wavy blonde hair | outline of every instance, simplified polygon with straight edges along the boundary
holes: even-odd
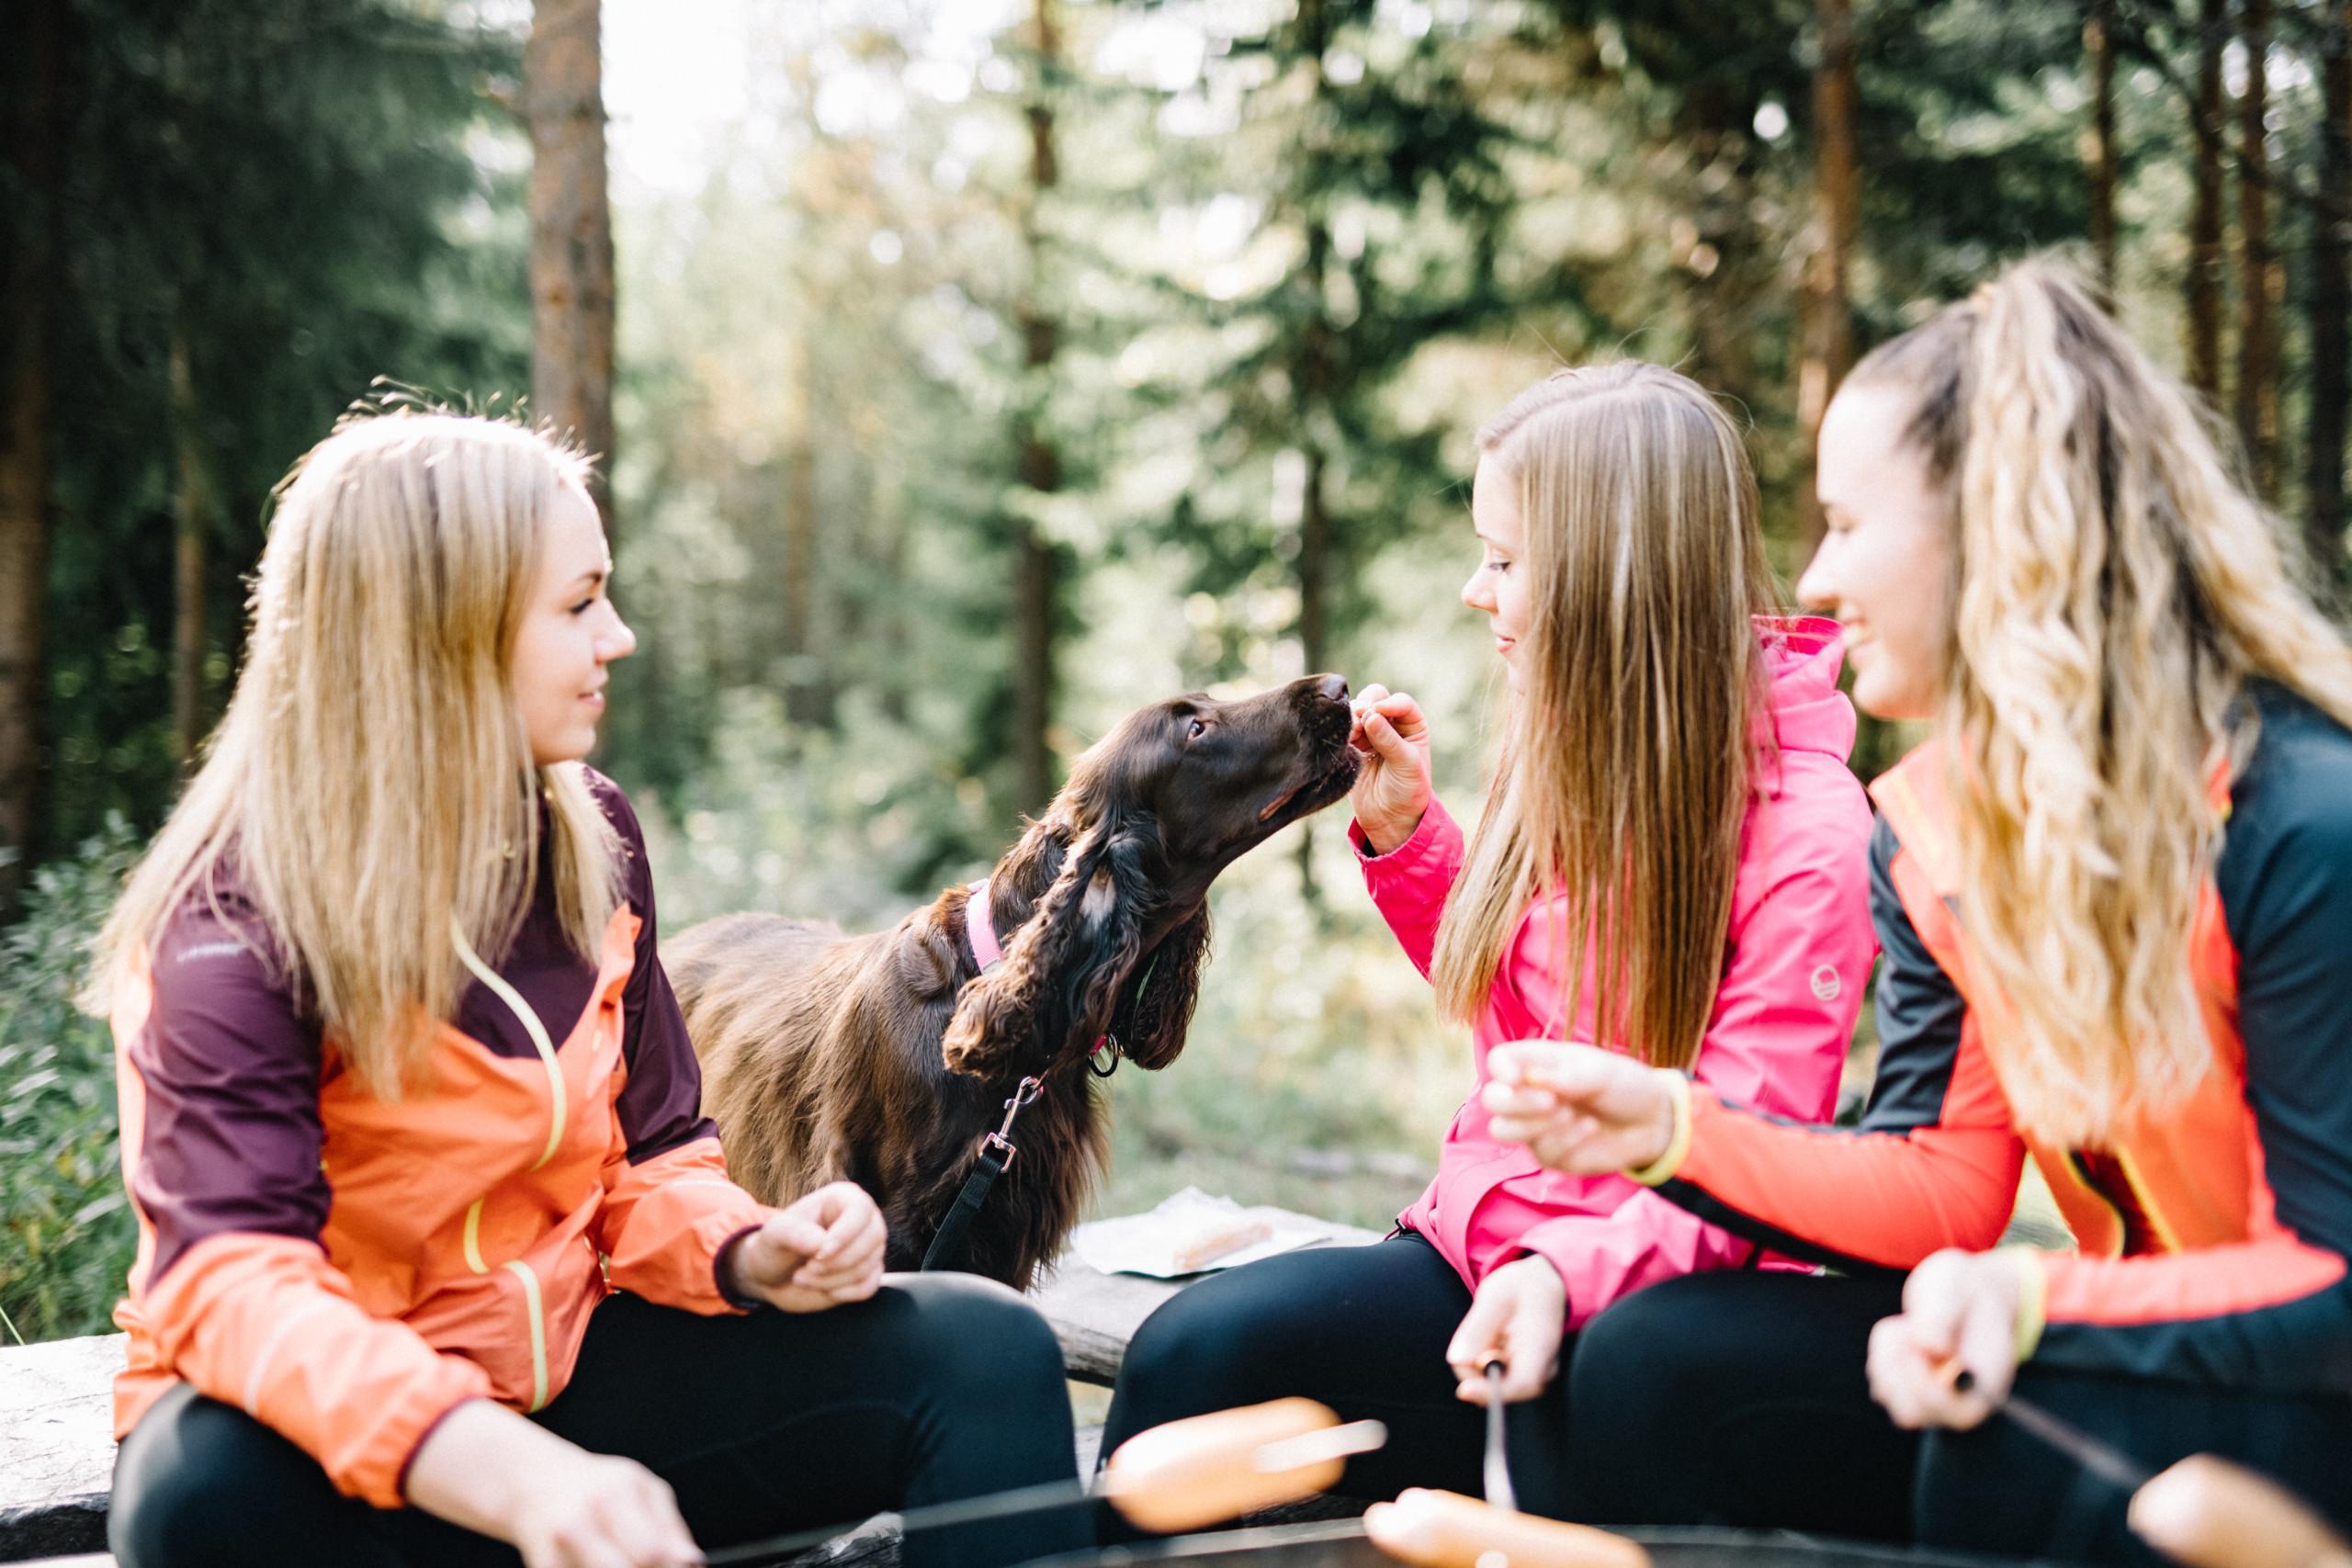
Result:
[[[546,518],[562,486],[584,487],[587,461],[548,436],[514,423],[397,409],[345,420],[281,481],[254,591],[247,660],[199,772],[130,881],[101,935],[95,1002],[144,956],[172,916],[198,893],[211,899],[224,862],[254,907],[266,954],[320,1017],[336,1055],[373,1093],[394,1098],[413,1077],[464,987],[452,925],[482,954],[502,954],[528,910],[546,804],[558,909],[571,942],[592,955],[616,902],[617,842],[578,764],[536,767],[511,689],[514,640],[540,558]]]
[[[1597,1032],[1652,1064],[1687,1068],[1696,1057],[1721,975],[1741,831],[1759,764],[1759,737],[1768,737],[1765,663],[1751,617],[1772,608],[1776,592],[1761,549],[1756,482],[1738,433],[1712,398],[1686,377],[1650,364],[1563,370],[1519,395],[1477,436],[1482,463],[1516,488],[1523,523],[1532,617],[1496,778],[1440,927],[1431,973],[1442,1008],[1465,1021],[1483,1007],[1505,951],[1532,898],[1552,894],[1564,985],[1562,1028],[1576,1018],[1589,962]]]
[[[2021,1127],[2070,1145],[2098,1142],[2126,1107],[2157,1111],[2185,1099],[2213,1061],[2189,957],[2196,911],[2218,854],[2222,823],[2210,792],[2215,768],[2241,769],[2255,739],[2250,679],[2275,681],[2352,727],[2352,650],[2296,582],[2286,533],[2243,485],[2217,424],[2188,391],[2143,355],[2063,267],[2021,264],[1856,366],[1849,386],[1894,385],[1917,400],[1906,428],[1956,519],[1955,605],[1941,706],[1964,881],[1962,909],[1973,957],[1994,985],[2001,1079]]]

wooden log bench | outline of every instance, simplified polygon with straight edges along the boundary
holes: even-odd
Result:
[[[102,1553],[114,1452],[110,1404],[112,1379],[124,1361],[124,1337],[113,1335],[0,1348],[0,1562],[71,1553]],[[1055,1330],[1071,1380],[1105,1386],[1114,1382],[1129,1339],[1150,1312],[1187,1282],[1102,1274],[1068,1253],[1051,1275],[1033,1289],[1032,1299]],[[896,1558],[896,1531],[875,1527],[844,1538],[806,1560],[810,1568],[875,1568]],[[1102,1431],[1092,1426],[1079,1432],[1079,1468],[1091,1472]],[[1373,1241],[1377,1233],[1350,1230],[1335,1239],[1343,1244]],[[98,1554],[74,1560],[89,1565],[111,1562]]]

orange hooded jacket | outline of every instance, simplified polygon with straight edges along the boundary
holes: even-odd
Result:
[[[720,1290],[716,1263],[724,1246],[773,1213],[729,1180],[713,1126],[699,1116],[699,1072],[654,949],[653,905],[640,829],[618,790],[591,775],[625,850],[625,898],[592,965],[564,941],[546,875],[522,932],[495,969],[460,944],[476,981],[435,1039],[421,1086],[390,1103],[363,1093],[257,943],[232,877],[169,921],[140,981],[122,987],[114,1011],[125,1177],[139,1217],[140,1250],[115,1320],[130,1334],[129,1365],[116,1386],[119,1438],[176,1381],[247,1412],[311,1453],[339,1488],[383,1507],[401,1505],[405,1467],[439,1418],[476,1396],[535,1412],[564,1389],[593,1309],[614,1288],[704,1314],[740,1310]]]

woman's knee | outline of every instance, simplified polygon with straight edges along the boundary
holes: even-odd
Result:
[[[1296,1303],[1227,1284],[1241,1280],[1239,1274],[1217,1277],[1171,1297],[1146,1319],[1129,1343],[1120,1370],[1120,1390],[1156,1407],[1176,1402],[1190,1408],[1207,1409],[1272,1397],[1283,1390],[1262,1388],[1265,1370],[1295,1362]]]
[[[333,1491],[313,1462],[250,1417],[187,1391],[176,1391],[147,1414],[119,1454],[107,1526],[109,1549],[125,1568],[161,1564],[195,1568],[264,1560],[300,1561],[303,1550],[282,1539],[288,1522],[332,1504]],[[289,1556],[276,1553],[273,1540],[289,1547]],[[298,1538],[311,1533],[305,1526],[291,1532]]]
[[[1687,1407],[1683,1401],[1713,1382],[1720,1361],[1741,1353],[1725,1340],[1724,1329],[1741,1310],[1736,1303],[1724,1301],[1723,1276],[1692,1275],[1668,1280],[1622,1299],[1591,1318],[1576,1338],[1566,1371],[1569,1408],[1579,1422],[1588,1417],[1603,1429],[1624,1422],[1635,1425]]]
[[[908,1348],[930,1376],[962,1385],[995,1383],[1015,1390],[1034,1385],[1052,1387],[1057,1399],[1063,1398],[1064,1365],[1060,1347],[1046,1319],[1022,1295],[992,1280],[957,1272],[894,1278],[890,1287],[905,1292],[914,1303],[919,1344]]]
[[[146,1568],[163,1564],[219,1562],[233,1560],[225,1551],[227,1516],[235,1507],[222,1491],[196,1475],[196,1465],[184,1465],[130,1477],[118,1471],[107,1519],[107,1546],[123,1568]]]

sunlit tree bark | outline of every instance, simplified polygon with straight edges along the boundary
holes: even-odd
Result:
[[[2117,262],[2116,194],[2118,180],[2115,102],[2115,0],[2089,0],[2084,28],[2084,45],[2090,81],[2090,118],[2084,153],[2087,175],[2090,237],[2102,299],[2112,303],[2116,284]]]
[[[2347,257],[2352,255],[2352,0],[2324,0],[2320,63],[2324,118],[2318,209],[2314,216],[2309,312],[2311,376],[2305,504],[2306,540],[2312,559],[2331,582],[2340,582],[2343,575],[2347,355],[2346,315],[2352,311],[2352,277],[2347,277]]]
[[[1858,197],[1854,123],[1856,99],[1855,52],[1849,0],[1816,0],[1820,56],[1813,79],[1815,163],[1810,240],[1801,314],[1803,346],[1798,382],[1798,409],[1804,453],[1798,501],[1803,549],[1807,555],[1821,537],[1823,523],[1813,490],[1811,456],[1828,401],[1854,356],[1848,269],[1857,224]]]
[[[525,53],[524,100],[534,155],[528,192],[532,231],[530,270],[534,327],[532,396],[534,416],[570,432],[599,460],[593,491],[609,534],[614,527],[609,479],[615,435],[612,412],[615,320],[614,254],[608,199],[605,112],[601,96],[600,0],[534,0],[532,27]]]
[[[171,332],[168,368],[174,468],[175,577],[171,680],[174,753],[184,771],[191,765],[203,734],[204,668],[207,651],[206,581],[212,508],[186,324],[175,316]]]
[[[2246,61],[2246,82],[2239,101],[2239,220],[2240,240],[2238,352],[2234,403],[2235,421],[2256,485],[2267,493],[2274,485],[2277,423],[2276,350],[2272,306],[2280,280],[2272,246],[2267,199],[2270,175],[2267,150],[2267,60],[2271,16],[2271,0],[2243,0],[2240,34]]]
[[[1030,188],[1022,220],[1030,279],[1018,313],[1025,377],[1016,437],[1016,472],[1021,485],[1038,495],[1055,493],[1061,486],[1061,458],[1045,424],[1043,400],[1058,344],[1058,325],[1046,302],[1042,210],[1058,179],[1051,90],[1058,62],[1058,40],[1051,0],[1034,0],[1026,34],[1035,74],[1025,113],[1030,134]],[[1059,570],[1052,544],[1031,517],[1020,517],[1014,523],[1012,580],[1015,638],[1013,653],[1013,752],[1020,808],[1035,812],[1049,800],[1057,787],[1050,734],[1056,689],[1055,644]]]
[[[2228,34],[2227,0],[2201,0],[2197,46],[2198,70],[2194,104],[2196,149],[2187,292],[2188,366],[2189,382],[2209,398],[2219,398],[2222,380],[2222,325],[2223,273],[2222,97],[2222,55]]]

